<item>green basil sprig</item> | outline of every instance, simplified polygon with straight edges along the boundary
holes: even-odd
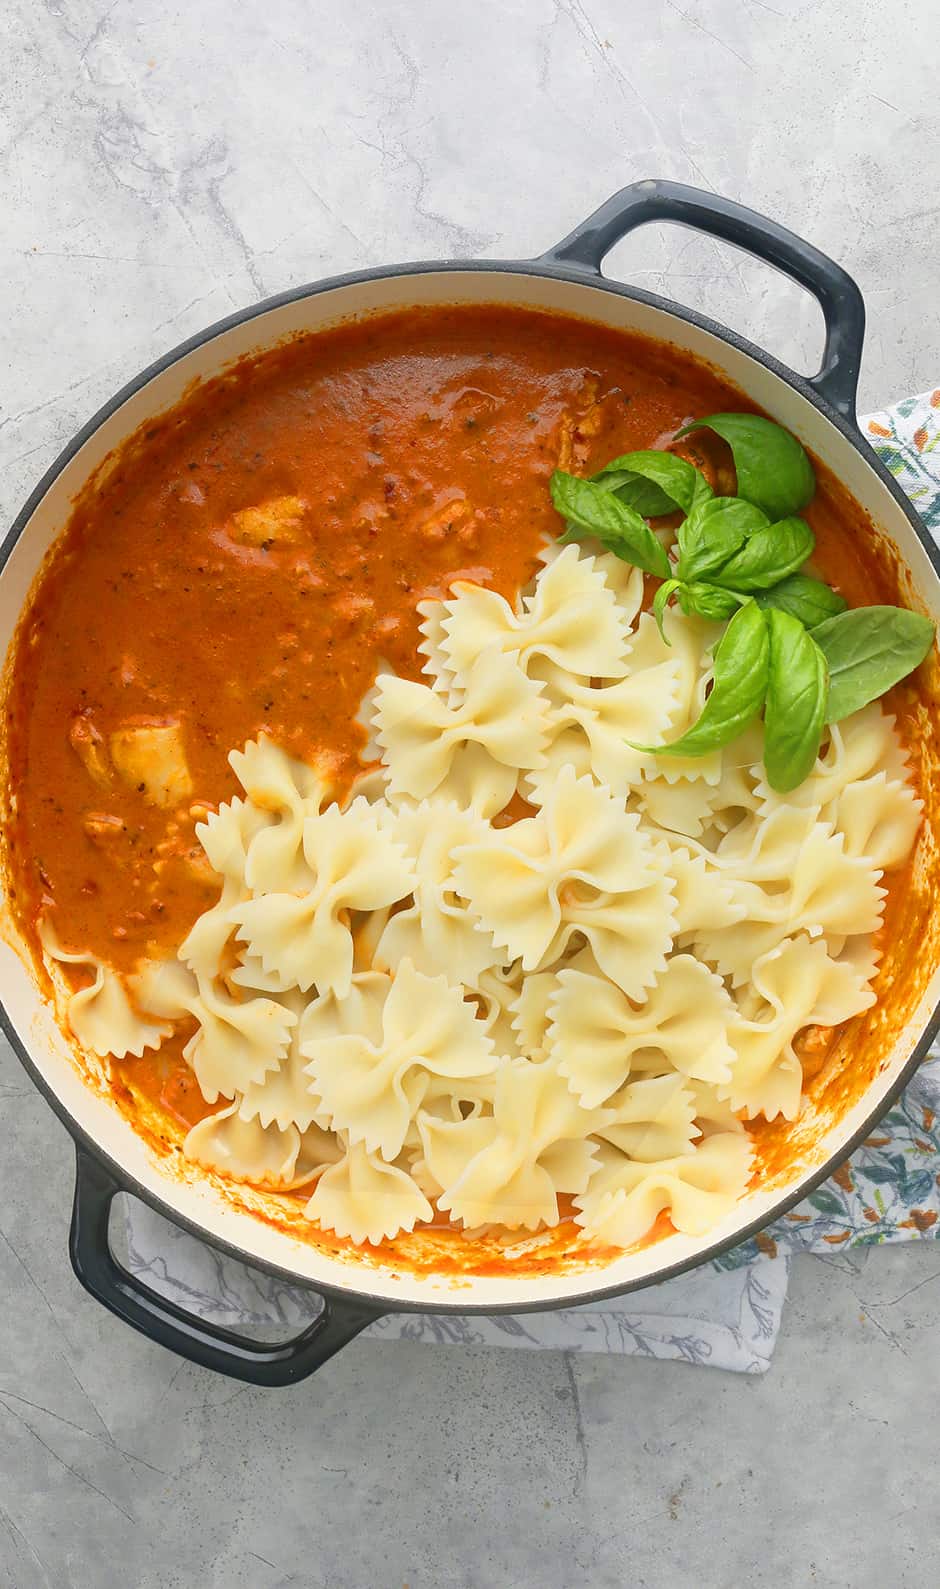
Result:
[[[807,522],[799,517],[789,517],[754,531],[737,552],[711,574],[714,581],[728,588],[747,592],[766,591],[800,568],[814,551],[815,539]]]
[[[764,613],[752,600],[748,600],[731,620],[714,652],[714,682],[698,720],[678,739],[666,745],[633,747],[643,751],[660,755],[700,757],[734,740],[758,714],[764,702],[768,679],[769,659],[768,628]]]
[[[732,450],[737,480],[737,495],[761,509],[771,521],[787,518],[808,504],[815,492],[815,477],[809,458],[799,441],[788,431],[761,415],[722,413],[694,421],[677,434],[681,437],[699,428],[708,428],[723,438]]]
[[[679,528],[677,537],[679,553],[678,576],[683,582],[690,582],[715,573],[744,546],[749,536],[768,525],[766,516],[752,505],[737,498],[712,497],[693,510]]]
[[[792,573],[767,591],[755,592],[755,599],[763,609],[775,608],[788,613],[795,618],[807,629],[812,629],[825,620],[845,610],[847,605],[844,598],[822,581],[802,573]]]
[[[567,529],[562,541],[577,540],[587,536],[595,537],[608,549],[640,569],[666,579],[672,571],[665,550],[639,514],[601,486],[560,470],[555,470],[549,483],[554,508],[567,520]]]
[[[678,579],[673,578],[665,581],[661,584],[656,592],[652,605],[652,612],[662,637],[667,644],[671,644],[665,633],[663,620],[665,611],[672,596],[683,587]]]
[[[655,611],[661,632],[664,607],[674,594],[684,612],[715,620],[729,619],[748,596],[776,585],[800,567],[814,549],[814,535],[804,520],[792,517],[771,525],[761,510],[736,498],[711,498],[692,512],[679,528],[677,573]]]
[[[749,600],[747,596],[727,589],[720,585],[703,582],[696,582],[680,586],[677,593],[677,599],[682,610],[686,615],[696,615],[711,621],[723,621],[732,617],[739,607]]]
[[[763,759],[769,783],[776,792],[785,793],[797,788],[811,772],[818,754],[825,722],[829,682],[825,655],[797,618],[780,609],[770,609],[766,614],[770,642]]]
[[[889,606],[870,606],[845,611],[824,621],[813,629],[812,637],[826,659],[830,681],[826,722],[837,722],[874,700],[905,677],[925,659],[933,644],[935,625],[925,617],[912,611]]]
[[[713,493],[704,475],[687,460],[677,455],[659,450],[642,450],[618,456],[592,477],[592,483],[599,484],[644,517],[657,517],[673,513],[678,509],[687,515],[699,504],[711,498]]]
[[[563,541],[593,537],[626,561],[662,579],[651,608],[664,639],[664,613],[674,599],[685,613],[729,624],[715,650],[714,682],[697,723],[668,745],[635,747],[655,755],[702,756],[733,741],[764,708],[764,763],[770,786],[783,794],[798,786],[812,770],[825,728],[882,695],[922,662],[933,644],[935,627],[929,620],[908,610],[884,606],[847,610],[844,598],[822,581],[800,571],[816,545],[809,525],[796,514],[812,497],[816,485],[809,460],[796,438],[761,416],[724,414],[694,422],[680,434],[705,426],[723,437],[732,449],[737,475],[737,497],[714,497],[703,475],[682,457],[653,450],[622,454],[588,481],[557,470],[551,478],[552,501],[567,523]],[[678,531],[674,565],[644,519],[678,510],[686,515]]]
[[[674,594],[685,615],[695,615],[711,621],[723,621],[731,618],[740,606],[749,599],[746,595],[739,595],[720,586],[701,581],[685,583],[675,578],[664,582],[658,588],[652,606],[652,610],[661,634],[667,644],[671,644],[665,633],[663,615]]]

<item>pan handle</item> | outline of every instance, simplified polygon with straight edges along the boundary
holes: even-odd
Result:
[[[668,181],[644,180],[618,191],[560,242],[540,257],[538,263],[579,268],[599,277],[604,257],[616,243],[639,226],[653,222],[678,223],[735,245],[771,265],[807,289],[819,302],[825,320],[825,343],[822,366],[808,383],[818,395],[853,425],[856,419],[856,398],[865,327],[865,305],[857,284],[842,267],[802,238],[768,218],[736,202],[705,191]]]
[[[143,1284],[116,1260],[109,1244],[109,1223],[112,1200],[123,1188],[113,1175],[80,1144],[76,1144],[76,1179],[69,1247],[73,1270],[83,1287],[109,1310],[151,1340],[200,1366],[260,1386],[292,1385],[311,1374],[382,1314],[380,1309],[356,1301],[323,1297],[323,1311],[295,1338],[278,1344],[262,1343],[196,1317]]]

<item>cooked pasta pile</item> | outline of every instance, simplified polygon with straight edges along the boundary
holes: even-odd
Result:
[[[702,711],[716,626],[668,611],[664,639],[642,606],[643,575],[613,557],[573,546],[551,549],[532,588],[513,607],[489,589],[457,584],[449,600],[422,605],[424,683],[381,674],[365,705],[375,763],[337,804],[326,771],[298,763],[263,736],[229,758],[243,791],[196,830],[222,886],[218,902],[196,922],[173,962],[143,964],[129,989],[91,957],[64,956],[47,932],[49,953],[93,965],[95,982],[71,998],[70,1023],[84,1047],[119,1056],[158,1046],[182,1020],[196,1023],[184,1052],[206,1101],[221,1106],[187,1134],[186,1155],[234,1178],[283,1189],[309,1185],[308,1218],[354,1242],[379,1242],[444,1214],[467,1231],[494,1225],[527,1232],[558,1224],[563,1194],[587,1236],[623,1248],[641,1240],[664,1210],[678,1231],[700,1236],[727,1215],[753,1175],[747,1120],[797,1116],[803,1079],[794,1040],[806,1026],[833,1027],[871,1006],[884,873],[907,858],[921,817],[891,720],[875,703],[831,728],[813,772],[791,795],[776,795],[765,781],[759,725],[721,752],[668,762],[631,747],[676,738]]]

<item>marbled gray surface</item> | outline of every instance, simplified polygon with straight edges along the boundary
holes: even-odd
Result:
[[[727,192],[775,214],[845,261],[864,287],[871,318],[861,400],[869,408],[940,379],[940,296],[936,293],[939,50],[928,7],[906,0],[480,0],[472,7],[422,0],[271,1],[234,7],[228,0],[5,0],[0,105],[3,293],[0,509],[5,520],[75,427],[138,366],[231,307],[324,273],[397,258],[538,252],[623,181],[662,174]],[[936,1469],[940,1447],[940,1254],[930,1246],[795,1262],[783,1332],[771,1373],[760,1381],[636,1360],[358,1342],[299,1389],[264,1394],[213,1378],[145,1344],[87,1300],[68,1273],[65,1248],[72,1165],[66,1136],[11,1060],[0,1071],[3,1148],[0,1176],[0,1584],[17,1589],[386,1589],[513,1589],[524,1586],[882,1589],[923,1589],[936,1581]],[[809,369],[819,346],[818,314],[797,291],[741,257],[685,234],[652,227],[612,255],[609,269],[701,307]]]

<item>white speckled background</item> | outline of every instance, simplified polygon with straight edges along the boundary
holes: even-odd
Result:
[[[860,397],[863,411],[940,380],[940,294],[937,290],[940,49],[932,10],[912,0],[608,0],[346,0],[345,4],[203,0],[7,0],[0,21],[0,247],[3,269],[0,489],[4,521],[76,427],[139,366],[233,307],[322,274],[400,258],[538,253],[617,186],[646,175],[674,177],[731,194],[782,219],[847,264],[864,289],[871,322]],[[772,1373],[758,1381],[621,1359],[358,1342],[299,1389],[262,1394],[183,1365],[105,1316],[71,1280],[65,1246],[72,1169],[67,1138],[13,1060],[0,1056],[0,1286],[0,1584],[19,1589],[515,1589],[527,1586],[668,1589],[694,1581],[713,1589],[926,1589],[935,1582],[935,1474],[940,1453],[940,1263],[931,1246],[794,1261],[790,1301]],[[687,234],[651,227],[612,254],[607,269],[711,312],[808,370],[820,348],[819,312],[797,290],[741,256]]]

